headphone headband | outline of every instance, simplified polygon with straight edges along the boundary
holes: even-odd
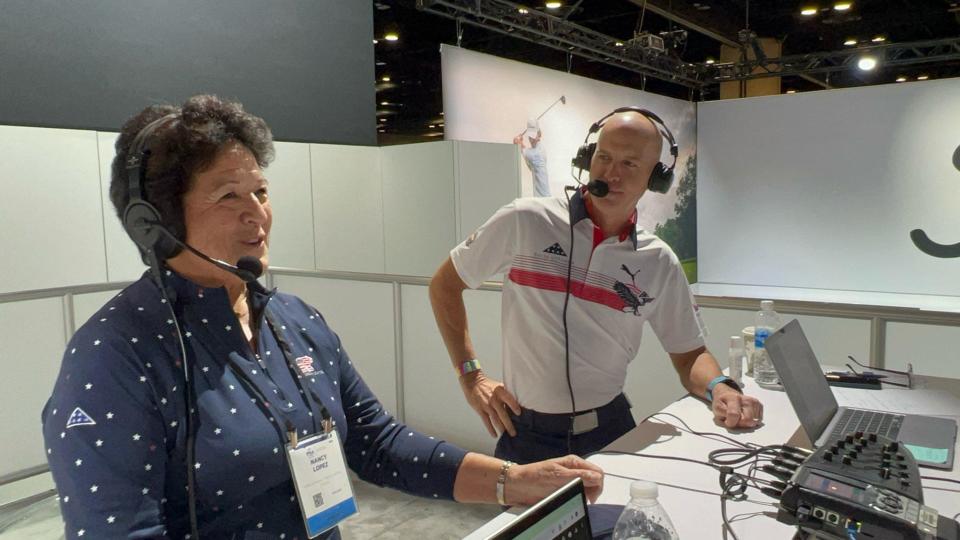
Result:
[[[642,115],[653,123],[656,130],[669,143],[669,153],[673,156],[672,164],[668,167],[658,160],[651,174],[648,184],[649,190],[661,193],[666,193],[672,183],[674,170],[678,156],[678,147],[675,137],[662,119],[656,114],[648,110],[633,106],[628,106],[615,109],[592,124],[577,154],[571,161],[573,167],[583,171],[589,171],[590,163],[597,144],[588,142],[591,135],[599,132],[609,118],[616,114],[628,112],[632,112]],[[579,183],[579,173],[574,178]]]

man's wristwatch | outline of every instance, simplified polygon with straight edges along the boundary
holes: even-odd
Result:
[[[459,369],[459,374],[461,377],[468,374],[472,372],[481,370],[480,362],[476,359],[470,359],[460,364]]]
[[[724,384],[734,389],[739,393],[743,394],[741,387],[731,378],[725,375],[720,375],[709,382],[706,389],[706,397],[709,402],[713,402],[713,391],[718,384]]]

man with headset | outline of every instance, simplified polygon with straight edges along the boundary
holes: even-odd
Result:
[[[590,173],[590,184],[575,190],[571,198],[520,198],[502,208],[452,251],[431,280],[430,295],[436,319],[468,403],[479,414],[492,437],[500,432],[496,456],[523,463],[568,453],[585,454],[597,451],[636,426],[622,391],[628,364],[636,355],[644,322],[648,322],[667,351],[686,390],[709,401],[716,421],[729,428],[756,426],[762,418],[762,405],[755,398],[743,395],[737,384],[722,374],[716,360],[705,348],[700,319],[678,258],[664,242],[636,226],[638,200],[648,190],[665,193],[670,187],[678,149],[671,133],[656,114],[637,108],[619,108],[593,124],[572,165]],[[485,377],[470,339],[461,291],[505,271],[502,305],[504,383]],[[674,161],[669,168],[659,161],[664,137],[668,141]],[[597,143],[586,144],[590,136],[599,131]]]

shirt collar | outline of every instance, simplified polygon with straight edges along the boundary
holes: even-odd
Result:
[[[592,205],[588,197],[585,196],[586,187],[582,187],[576,190],[570,200],[570,213],[571,225],[575,225],[585,218],[590,218],[595,227],[598,222],[592,217],[593,213]],[[637,244],[636,226],[637,224],[638,214],[635,208],[627,222],[621,231],[618,238],[621,242],[629,238],[636,250]]]
[[[212,305],[221,304],[233,309],[229,304],[229,297],[225,287],[203,287],[167,267],[164,267],[164,282],[176,295],[175,303],[186,305]],[[252,311],[257,317],[275,293],[277,289],[268,290],[255,280],[247,284]]]

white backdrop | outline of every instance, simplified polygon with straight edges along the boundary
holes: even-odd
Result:
[[[680,151],[676,171],[682,171],[688,158],[696,152],[696,117],[694,103],[641,91],[442,44],[441,51],[445,139],[510,143],[513,137],[525,129],[527,120],[534,119],[561,96],[566,96],[566,104],[557,103],[540,121],[550,180],[551,195],[562,195],[564,186],[572,184],[570,161],[583,141],[591,124],[614,109],[623,106],[639,106],[653,111],[663,119],[677,138]],[[652,233],[655,226],[674,216],[677,178],[667,195],[647,193],[639,203],[639,224]],[[532,195],[530,171],[523,165],[523,196]],[[665,144],[663,160],[668,157]]]
[[[911,242],[908,231],[921,227],[937,242],[951,244],[960,241],[960,173],[952,162],[960,141],[960,78],[798,94],[701,103],[698,112],[698,254],[700,283],[716,283],[960,296],[960,259],[937,259],[920,252]]]

